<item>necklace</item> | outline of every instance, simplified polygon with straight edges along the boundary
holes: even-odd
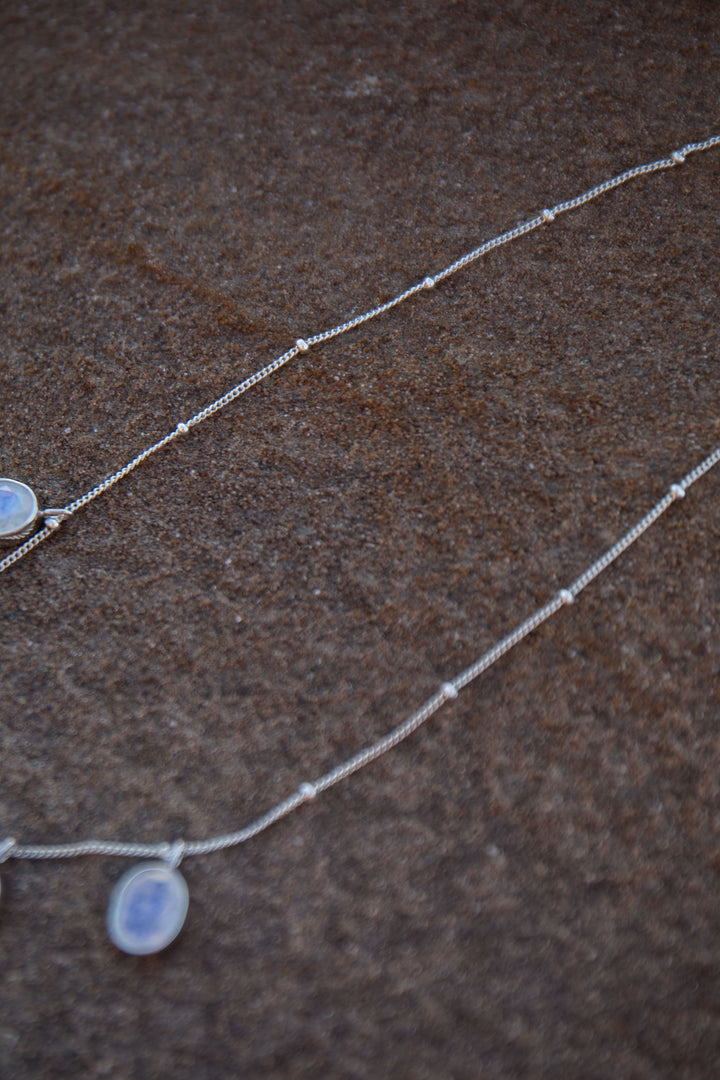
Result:
[[[93,840],[54,845],[23,844],[10,837],[0,841],[0,863],[13,859],[47,860],[100,855],[144,860],[123,875],[113,889],[106,917],[109,937],[120,950],[136,956],[157,952],[172,942],[183,927],[189,903],[188,887],[178,869],[184,857],[205,855],[242,844],[332,786],[344,780],[406,739],[437,711],[523,639],[574,599],[720,460],[720,446],[671,487],[633,527],[575,579],[458,675],[446,682],[410,716],[384,736],[315,779],[302,782],[294,792],[242,829],[205,839],[151,844]],[[428,276],[385,303],[331,329],[296,340],[294,346],[186,420],[83,495],[63,507],[40,510],[36,496],[28,485],[12,478],[0,479],[0,542],[20,544],[0,561],[0,572],[4,572],[56,532],[62,524],[174,440],[185,435],[303,352],[381,315],[420,292],[436,287],[446,278],[495,249],[554,221],[559,214],[566,213],[637,177],[678,166],[691,154],[720,145],[720,135],[674,150],[669,157],[638,166],[605,181],[574,198],[544,210],[527,221],[479,246],[434,275]]]

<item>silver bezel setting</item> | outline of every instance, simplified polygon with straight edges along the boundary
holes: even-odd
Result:
[[[189,894],[186,882],[178,870],[163,862],[146,862],[131,868],[119,879],[112,892],[107,914],[107,927],[109,936],[118,949],[130,955],[150,955],[164,949],[176,938],[185,922],[189,901]],[[144,879],[147,885],[161,884],[169,894],[169,906],[166,901],[158,919],[152,912],[140,911],[140,922],[146,924],[141,931],[134,929],[132,912],[133,894]]]
[[[29,486],[12,478],[0,477],[0,486],[8,485],[24,498],[27,504],[27,510],[17,527],[10,530],[4,530],[0,522],[0,543],[13,542],[30,534],[33,530],[39,516],[39,509],[36,495]]]

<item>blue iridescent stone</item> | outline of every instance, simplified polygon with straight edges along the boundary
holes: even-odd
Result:
[[[6,478],[0,478],[0,540],[5,540],[21,537],[31,529],[38,516],[38,504],[34,493],[28,486],[18,481]]]
[[[143,863],[126,872],[116,885],[112,893],[107,915],[107,927],[110,938],[119,949],[131,955],[148,955],[162,950],[173,941],[183,926],[188,908],[189,896],[185,880],[177,870],[164,863]]]

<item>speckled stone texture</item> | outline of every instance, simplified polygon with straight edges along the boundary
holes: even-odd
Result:
[[[157,456],[3,577],[0,834],[43,843],[93,837],[155,841],[202,837],[236,828],[385,731],[569,581],[720,442],[718,411],[720,148],[618,190],[499,251],[376,321],[309,353]],[[289,1078],[426,1080],[715,1078],[720,1056],[720,475],[710,473],[602,578],[396,750],[240,849],[183,863],[192,898],[185,931],[164,954],[133,960],[109,945],[104,925],[107,897],[128,863],[112,858],[2,866],[0,1075],[7,1080]],[[290,344],[382,301],[514,224],[623,170],[720,131],[720,10],[714,2],[319,3],[284,0],[128,3],[6,3],[0,11],[1,472],[33,485],[43,506],[64,505]]]

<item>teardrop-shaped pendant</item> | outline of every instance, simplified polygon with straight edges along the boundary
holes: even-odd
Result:
[[[189,900],[187,884],[178,870],[163,862],[147,862],[134,867],[123,875],[113,889],[107,913],[107,927],[110,938],[119,949],[131,955],[148,955],[162,950],[176,938],[185,921]]]
[[[36,497],[31,488],[19,481],[7,478],[0,478],[0,542],[20,539],[31,531],[38,517],[38,505]]]

